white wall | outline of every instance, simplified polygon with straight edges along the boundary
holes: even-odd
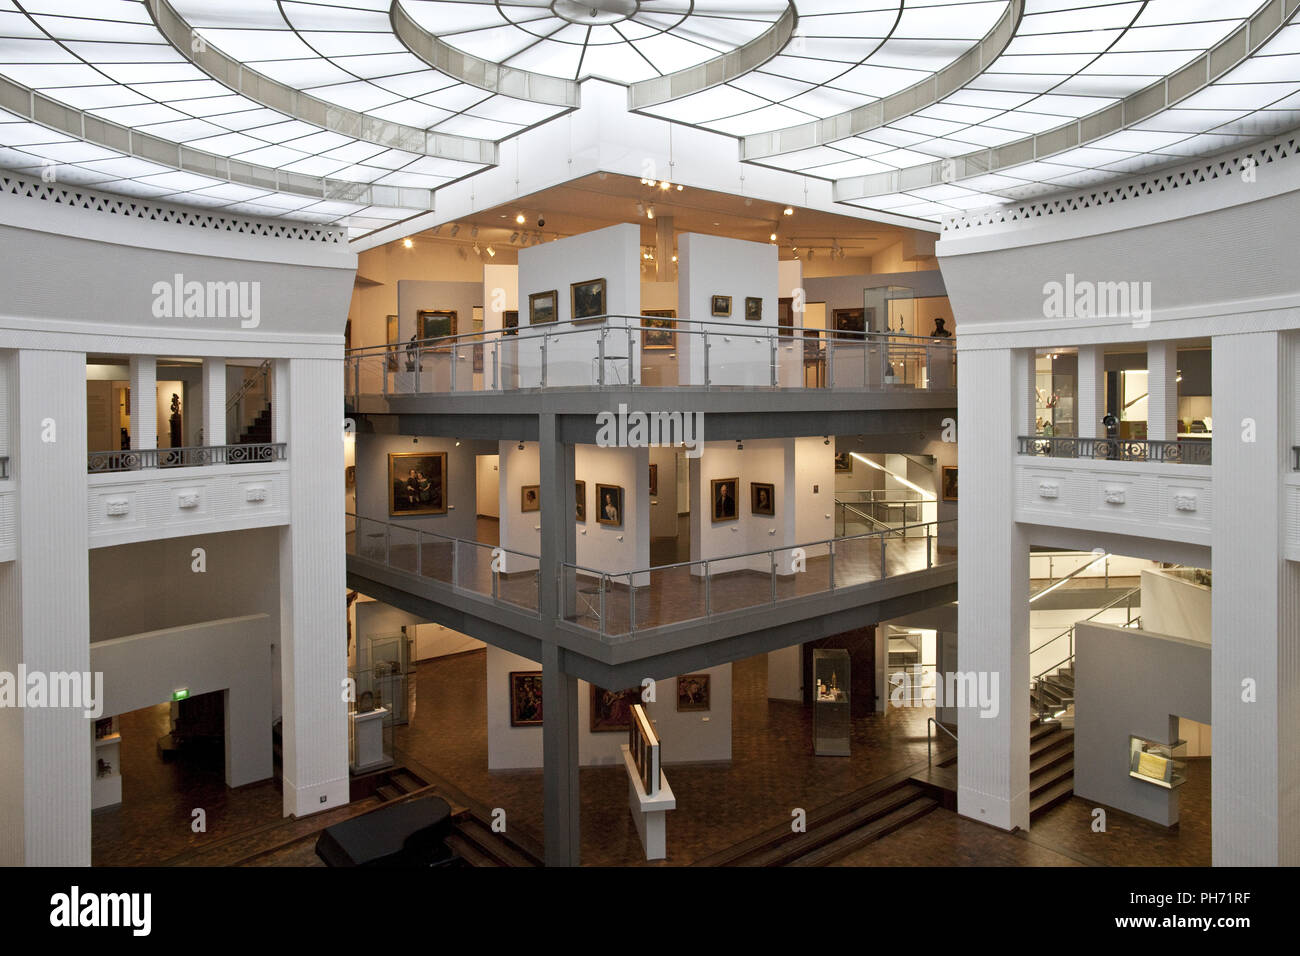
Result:
[[[685,763],[724,761],[731,760],[732,708],[731,664],[726,664],[693,672],[710,674],[710,712],[677,712],[675,678],[657,681],[655,702],[645,707],[662,740],[662,757],[665,767]],[[542,726],[510,727],[509,676],[510,671],[541,671],[541,664],[489,645],[487,649],[488,770],[542,768]],[[581,766],[614,765],[623,763],[619,747],[627,742],[627,732],[590,732],[590,684],[578,680],[578,708],[579,762]]]
[[[356,436],[356,490],[359,515],[466,540],[474,540],[476,535],[476,456],[496,454],[496,443],[463,439],[457,448],[454,439],[423,436],[414,441],[411,436],[366,433]],[[404,453],[441,453],[447,453],[446,501],[448,508],[447,513],[394,517],[389,515],[388,455]]]
[[[1196,641],[1205,644],[1211,643],[1212,614],[1212,589],[1156,570],[1141,570],[1142,625],[1144,629]]]
[[[478,515],[493,517],[498,517],[500,512],[499,491],[499,456],[495,454],[479,454],[475,458],[476,482],[476,511]]]
[[[771,352],[767,337],[739,335],[743,331],[756,332],[777,327],[778,255],[775,245],[686,232],[679,237],[678,317],[736,325],[738,335],[710,335],[709,380],[714,385],[769,385],[771,381]],[[705,365],[703,337],[696,335],[678,335],[679,368],[683,383],[703,383]],[[731,315],[722,317],[712,316],[711,300],[714,295],[731,296]],[[745,298],[763,298],[761,321],[745,321]]]
[[[514,264],[485,264],[483,267],[482,300],[484,312],[484,331],[500,330],[503,326],[502,312],[519,309],[518,281],[518,266]]]
[[[678,507],[677,500],[677,449],[673,447],[651,447],[649,451],[649,463],[658,467],[658,494],[649,500],[650,522],[650,538],[676,537],[677,532]]]
[[[277,638],[274,617],[257,614],[126,636],[94,644],[90,652],[90,670],[104,674],[103,717],[115,716],[168,701],[176,689],[187,688],[192,696],[222,690],[228,691],[225,707],[226,783],[233,788],[272,776],[271,647]]]

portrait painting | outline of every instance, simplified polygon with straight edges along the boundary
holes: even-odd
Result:
[[[623,523],[624,490],[621,486],[604,484],[596,484],[597,523],[612,527],[621,527]]]
[[[536,485],[521,486],[521,512],[535,512],[540,511],[540,487]]]
[[[606,279],[600,278],[582,282],[572,283],[571,288],[571,314],[574,322],[600,318],[606,315]]]
[[[510,726],[534,726],[543,724],[543,675],[541,671],[510,672],[509,677],[510,705]]]
[[[691,674],[678,677],[677,704],[677,711],[681,712],[690,711],[710,711],[710,674]]]
[[[738,485],[738,478],[712,479],[711,486],[712,522],[735,520],[739,518],[736,497]]]
[[[389,515],[394,516],[447,513],[447,494],[446,481],[447,453],[389,453],[388,458],[389,482]]]
[[[640,701],[640,687],[635,687],[620,691],[608,691],[591,683],[590,688],[590,731],[594,733],[603,732],[627,731],[631,725],[632,715],[631,707]]]
[[[763,483],[751,482],[751,513],[754,515],[775,516],[774,484],[770,483]]]
[[[530,325],[551,323],[557,321],[557,300],[558,296],[555,290],[530,294],[529,299],[529,307]]]
[[[958,470],[957,466],[943,466],[941,478],[942,499],[946,501],[958,501]]]
[[[731,312],[732,297],[723,295],[713,295],[711,298],[711,314],[716,317],[721,317],[730,316]]]
[[[503,335],[516,335],[519,323],[519,314],[518,310],[507,310],[502,312],[502,325]]]
[[[746,321],[761,321],[762,317],[762,309],[763,301],[761,297],[746,297],[744,317]]]
[[[585,481],[575,481],[575,521],[579,523],[585,523],[587,519],[586,514],[586,486]]]
[[[852,473],[853,469],[853,460],[851,454],[847,452],[835,454],[834,458],[835,464],[835,473]]]
[[[649,494],[652,496],[658,496],[658,465],[653,463],[649,465]]]
[[[642,312],[642,348],[648,350],[674,349],[675,345],[676,312],[670,308],[663,310],[646,310]]]

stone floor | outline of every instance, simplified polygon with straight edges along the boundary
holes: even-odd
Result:
[[[730,763],[665,767],[679,802],[668,823],[669,859],[658,865],[686,865],[790,819],[792,808],[814,808],[926,759],[926,709],[894,710],[855,721],[851,758],[816,757],[811,754],[811,711],[799,704],[766,699],[766,657],[757,657],[733,664],[733,758]],[[223,865],[240,860],[253,865],[316,865],[311,836],[322,827],[375,806],[370,801],[296,821],[281,818],[279,783],[268,782],[228,791],[219,768],[161,763],[154,743],[167,729],[167,705],[123,717],[124,802],[120,807],[97,812],[92,820],[94,865]],[[1074,797],[1040,817],[1029,833],[1008,834],[940,809],[842,860],[842,866],[923,865],[1207,865],[1209,861],[1209,760],[1191,762],[1180,827],[1168,829],[1110,810],[1106,834],[1092,832],[1091,804]],[[539,843],[542,835],[542,780],[541,771],[487,771],[485,653],[476,651],[418,665],[411,723],[395,733],[400,754],[442,786],[453,802],[487,811],[505,808],[508,827]],[[621,766],[581,770],[582,858],[587,865],[646,865],[627,805],[627,777]],[[192,809],[207,810],[207,833],[191,832]]]

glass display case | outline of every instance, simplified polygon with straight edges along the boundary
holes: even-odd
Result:
[[[1156,786],[1172,790],[1186,782],[1185,769],[1186,742],[1180,739],[1168,744],[1130,735],[1130,754],[1129,758],[1130,776]]]
[[[845,649],[813,649],[814,755],[849,756],[851,739],[850,688],[850,655]]]

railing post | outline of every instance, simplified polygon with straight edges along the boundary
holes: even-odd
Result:
[[[492,353],[492,390],[499,390],[500,386],[499,369],[500,349],[503,343],[503,337],[499,336],[495,342],[495,347]]]
[[[886,560],[887,550],[887,544],[886,535],[882,533],[880,536],[881,548],[881,580],[884,580],[887,576]]]
[[[637,628],[636,612],[635,585],[635,577],[634,573],[628,573],[629,595],[629,626],[628,631],[629,635],[634,634]]]
[[[541,345],[541,368],[540,387],[544,389],[547,385],[548,359],[548,342],[549,336],[547,333],[543,333]]]
[[[777,589],[776,550],[770,551],[770,569],[771,604],[775,605],[777,601]]]
[[[926,532],[926,552],[927,562],[926,566],[928,570],[933,567],[933,560],[932,549],[933,537],[932,532],[935,528],[931,525],[927,525]]]
[[[826,353],[826,361],[827,371],[826,376],[827,390],[834,390],[834,377],[835,365],[834,354],[835,348],[834,343],[835,341],[834,336],[828,333],[826,339],[827,346]]]
[[[605,383],[606,327],[602,326],[599,332],[597,359],[598,364],[597,375],[597,384],[602,387]]]
[[[494,601],[499,600],[499,581],[500,571],[492,569],[492,564],[489,562],[489,569],[491,581],[491,595]]]
[[[710,353],[711,346],[707,329],[702,334],[703,338],[704,372],[704,385],[707,390],[710,386],[711,380]]]
[[[602,574],[599,583],[599,632],[602,637],[606,635],[606,595],[609,579],[607,574]]]
[[[712,617],[711,600],[711,575],[708,561],[706,560],[704,564],[705,602],[705,618],[708,619]]]
[[[460,589],[459,568],[459,539],[451,538],[452,548],[452,583],[454,591]]]
[[[778,366],[779,356],[778,352],[777,339],[774,333],[769,333],[770,378],[771,385],[774,389],[778,387]]]
[[[835,559],[836,555],[835,548],[835,538],[829,542],[828,552],[829,550],[829,590],[834,591],[836,586],[835,571]]]

